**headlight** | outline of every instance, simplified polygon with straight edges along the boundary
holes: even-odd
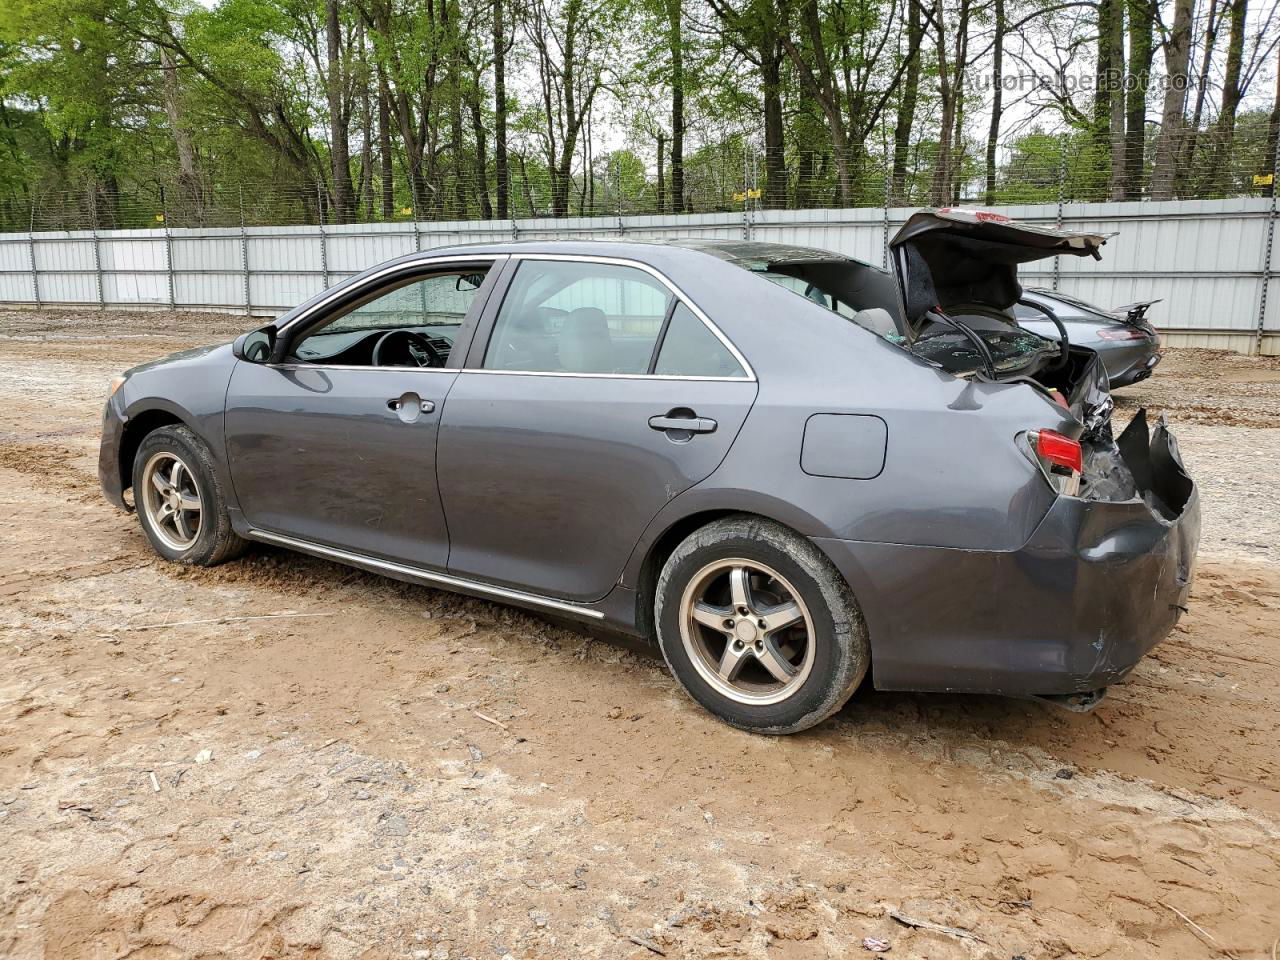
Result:
[[[112,378],[110,382],[108,397],[112,397],[127,379],[125,375],[119,375]]]

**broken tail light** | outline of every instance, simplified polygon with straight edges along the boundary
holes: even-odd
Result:
[[[1030,450],[1046,479],[1061,495],[1076,496],[1079,490],[1083,465],[1083,451],[1079,442],[1056,431],[1043,429],[1028,432],[1025,436]]]

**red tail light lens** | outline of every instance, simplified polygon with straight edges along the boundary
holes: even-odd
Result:
[[[1127,327],[1123,329],[1101,329],[1097,330],[1097,335],[1102,339],[1110,341],[1119,341],[1142,340],[1150,338],[1147,331],[1133,327]]]
[[[1077,473],[1082,472],[1082,447],[1077,441],[1052,430],[1040,430],[1032,433],[1030,438],[1037,455],[1055,466],[1064,468]]]

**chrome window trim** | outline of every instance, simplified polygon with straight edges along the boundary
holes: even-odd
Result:
[[[742,383],[756,383],[754,377],[699,376],[644,374],[600,373],[561,371],[536,371],[508,370],[468,367],[460,369],[460,373],[508,376],[537,377],[581,378],[627,380],[686,381],[696,381]]]
[[[352,365],[297,362],[289,362],[277,364],[265,363],[257,365],[272,369],[281,370],[327,370],[378,371],[404,373],[458,373],[463,372],[463,368],[453,367],[424,367]]]
[[[509,259],[511,255],[504,253],[493,253],[489,254],[451,255],[432,257],[394,263],[365,278],[361,283],[348,287],[334,288],[331,294],[277,328],[277,332],[283,332],[328,306],[334,300],[355,290],[371,285],[396,273],[417,270],[439,264],[446,266],[452,263],[473,263],[483,261],[492,261],[493,267]]]
[[[247,532],[251,538],[275,544],[311,554],[348,563],[356,566],[395,573],[426,584],[471,590],[501,599],[506,599],[596,619],[604,620],[604,613],[584,604],[550,598],[518,590],[496,586],[483,582],[427,570],[354,552],[331,547],[301,539],[252,528]]]
[[[651,276],[662,284],[702,322],[731,354],[745,372],[744,376],[695,376],[646,374],[629,374],[497,369],[462,367],[419,368],[295,363],[264,365],[276,369],[335,369],[477,373],[498,375],[572,377],[599,379],[729,382],[757,382],[757,377],[751,364],[736,346],[701,309],[669,278],[655,267],[638,260],[615,256],[526,252],[432,256],[394,264],[367,277],[358,287],[372,285],[396,273],[452,264],[491,261],[494,267],[507,260],[531,260],[594,263],[635,268]],[[349,287],[338,290],[276,329],[282,332],[307,319],[326,307],[340,295],[344,296],[356,288]]]
[[[596,255],[541,253],[530,251],[510,253],[510,259],[523,261],[530,260],[595,263],[635,268],[650,275],[664,286],[699,319],[730,353],[745,372],[745,376],[708,377],[643,374],[583,373],[556,371],[534,371],[500,370],[485,368],[464,368],[463,373],[484,373],[514,375],[560,376],[620,379],[687,380],[737,382],[756,382],[757,378],[752,366],[734,344],[698,306],[668,277],[652,265],[634,259]]]

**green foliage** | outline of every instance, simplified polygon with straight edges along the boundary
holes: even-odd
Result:
[[[742,209],[735,195],[758,187],[770,202],[799,207],[882,203],[899,115],[912,117],[893,188],[898,202],[921,204],[936,196],[972,201],[986,190],[985,140],[991,97],[974,79],[987,69],[996,0],[928,0],[920,49],[908,47],[908,0],[345,0],[332,9],[328,0],[3,0],[0,4],[0,228],[147,225],[162,213],[169,223],[234,224],[364,216],[391,219],[476,217],[492,210],[498,178],[506,172],[510,213],[520,216],[654,211],[672,206],[675,91],[682,93],[684,201],[697,211]],[[1089,92],[1041,96],[1039,110],[1068,132],[1038,127],[999,142],[994,176],[999,204],[1108,199],[1114,191],[1113,137]],[[1178,161],[1176,195],[1217,196],[1257,193],[1268,150],[1268,110],[1255,99],[1224,125],[1212,92],[1203,119]],[[1092,11],[1068,16],[1054,0],[1006,0],[1008,21],[1027,24],[1069,71],[1089,74],[1098,39]],[[941,130],[941,66],[965,51],[953,130]],[[1160,126],[1147,124],[1143,162],[1123,171],[1151,183]],[[1256,90],[1270,88],[1267,67],[1246,66]],[[505,100],[494,102],[497,61],[505,67]],[[504,169],[495,140],[499,119],[506,125]],[[1267,23],[1256,47],[1263,51],[1280,25]],[[954,35],[962,4],[967,14],[968,37]],[[505,46],[495,51],[493,30],[501,22]],[[1129,4],[1128,18],[1159,7]],[[1147,112],[1160,112],[1153,92]]]

